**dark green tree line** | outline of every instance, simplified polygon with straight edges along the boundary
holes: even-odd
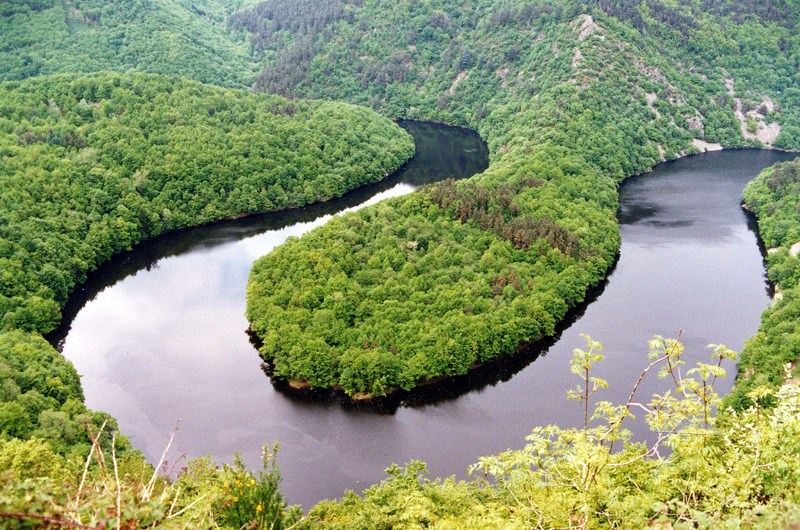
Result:
[[[800,355],[800,261],[795,244],[800,242],[800,163],[796,160],[778,164],[765,170],[747,186],[743,194],[745,206],[757,215],[759,233],[768,251],[766,262],[768,278],[772,283],[776,293],[774,304],[764,312],[758,333],[746,342],[739,361],[739,373],[735,388],[726,399],[728,404],[740,409],[753,405],[752,390],[764,386],[775,392],[785,380],[788,365],[790,378],[798,375],[798,359]],[[772,403],[774,398],[767,396],[760,405]]]

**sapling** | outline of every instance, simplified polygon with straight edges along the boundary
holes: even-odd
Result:
[[[470,473],[481,472],[486,479],[492,478],[499,490],[507,495],[507,507],[512,513],[521,510],[530,514],[540,527],[565,526],[572,528],[589,528],[595,518],[612,518],[605,506],[615,490],[610,487],[620,473],[631,476],[641,475],[647,481],[651,467],[665,462],[659,452],[660,445],[671,440],[681,427],[713,426],[712,412],[719,399],[713,388],[717,378],[726,375],[721,363],[726,359],[735,359],[736,353],[722,345],[713,345],[712,363],[699,363],[683,375],[683,345],[679,339],[668,339],[658,336],[649,342],[648,365],[641,371],[624,405],[615,405],[607,401],[596,402],[591,413],[590,400],[595,393],[608,386],[606,381],[592,375],[592,368],[604,358],[601,344],[584,335],[587,345],[586,349],[575,348],[569,370],[580,378],[581,384],[568,392],[568,398],[579,400],[584,412],[582,428],[536,427],[526,439],[529,443],[521,450],[510,450],[495,456],[482,458],[470,468]],[[631,432],[623,427],[624,419],[631,417],[633,408],[644,410],[649,426],[659,435],[653,444],[631,443]],[[674,388],[654,396],[647,405],[635,400],[642,380],[658,366],[658,378],[671,380]],[[622,449],[613,450],[616,441],[622,441]]]

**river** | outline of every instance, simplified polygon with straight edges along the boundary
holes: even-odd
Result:
[[[386,181],[352,193],[339,200],[298,210],[217,224],[156,239],[108,262],[71,298],[62,327],[50,337],[82,375],[87,407],[108,411],[149,459],[156,463],[178,419],[180,426],[169,458],[180,467],[181,459],[209,454],[219,462],[228,462],[237,450],[251,467],[258,467],[262,446],[278,440],[284,492],[290,501],[308,508],[320,499],[340,497],[346,488],[358,491],[382,479],[385,467],[415,459],[426,461],[433,476],[466,476],[466,468],[481,456],[521,446],[533,426],[557,422],[563,426],[579,426],[583,415],[578,403],[566,400],[566,391],[579,383],[568,371],[571,349],[584,346],[583,332],[604,343],[606,357],[595,374],[610,381],[603,398],[623,402],[646,360],[647,342],[654,335],[675,336],[681,329],[689,360],[706,359],[708,343],[722,342],[737,350],[757,328],[761,311],[770,303],[761,252],[739,202],[742,187],[764,167],[792,156],[770,151],[730,151],[694,156],[658,166],[653,172],[627,180],[620,188],[622,247],[619,260],[608,279],[563,327],[557,340],[470,375],[404,399],[379,411],[355,409],[332,399],[310,400],[275,389],[261,367],[261,361],[245,333],[245,286],[252,261],[286,240],[325,222],[334,213],[412,191],[419,185],[449,176],[465,177],[485,168],[487,151],[476,135],[463,129],[412,123],[406,125],[416,137],[418,153],[402,172]],[[642,393],[660,389],[658,382],[643,386]],[[732,376],[719,387],[724,392],[732,382]]]

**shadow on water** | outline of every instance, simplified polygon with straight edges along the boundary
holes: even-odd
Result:
[[[757,216],[751,211],[745,208],[743,203],[742,206],[742,212],[744,213],[748,230],[754,234],[758,247],[760,253],[762,257],[763,269],[763,275],[765,290],[771,300],[776,294],[775,285],[769,278],[767,274],[767,264],[768,252],[763,240],[760,235]]]
[[[465,178],[485,170],[488,165],[488,148],[473,131],[421,122],[402,121],[397,123],[413,136],[416,150],[414,157],[387,179],[349,192],[341,197],[295,209],[251,215],[242,218],[219,221],[198,227],[184,229],[162,235],[138,245],[130,251],[116,255],[91,273],[87,281],[75,289],[63,309],[61,325],[45,338],[58,349],[62,350],[64,342],[78,313],[101,292],[130,276],[158,267],[159,261],[196,250],[212,248],[258,235],[268,231],[275,231],[300,223],[305,223],[358,206],[371,198],[400,184],[406,184],[416,187],[436,182],[448,178]]]
[[[621,199],[621,206],[617,214],[619,224],[630,224],[648,219],[657,216],[662,209],[657,204],[650,202],[635,203],[631,201],[623,203]]]
[[[642,224],[652,226],[656,228],[685,228],[693,226],[694,222],[690,220],[663,221],[653,220],[649,220],[647,221],[643,221]]]
[[[391,398],[378,406],[350,405],[328,392],[310,398],[278,391],[260,370],[261,360],[247,339],[244,297],[251,262],[285,240],[325,221],[325,217],[270,233],[268,229],[337,209],[336,201],[307,209],[237,220],[161,238],[115,260],[121,270],[104,267],[72,302],[75,308],[97,295],[73,321],[62,351],[81,374],[88,407],[111,413],[149,460],[155,464],[163,452],[163,442],[179,417],[184,421],[174,449],[190,458],[207,455],[222,463],[237,451],[252,470],[260,466],[263,444],[278,439],[282,445],[283,490],[290,502],[310,506],[326,498],[339,498],[346,488],[357,492],[385,478],[384,469],[393,462],[427,461],[434,476],[466,478],[465,470],[481,456],[520,446],[532,425],[558,424],[565,428],[583,425],[580,407],[565,406],[563,395],[575,385],[567,367],[571,349],[586,343],[577,336],[584,332],[604,342],[606,358],[595,373],[610,383],[602,399],[623,403],[641,367],[642,345],[656,334],[667,335],[686,328],[688,363],[706,359],[704,345],[722,339],[735,349],[757,330],[758,319],[768,301],[764,291],[762,257],[756,250],[740,205],[740,189],[763,167],[785,157],[755,152],[722,153],[661,165],[648,176],[637,177],[620,189],[621,255],[607,284],[599,285],[556,331],[561,334],[459,377]],[[456,159],[481,144],[464,136],[477,144],[430,148],[430,159],[440,165],[437,179],[452,176],[464,164]],[[658,228],[646,221],[668,222],[694,220],[688,229]],[[644,396],[663,390],[656,378],[640,387]],[[409,192],[413,185],[402,185],[369,201]],[[650,208],[627,211],[641,218],[636,223],[623,208],[641,204]],[[424,183],[431,173],[421,168],[414,181]],[[430,143],[442,141],[431,127]],[[339,200],[343,206],[364,190]],[[645,439],[646,425],[635,436]],[[247,234],[268,231],[248,239]],[[105,285],[115,286],[98,295]]]
[[[389,395],[362,401],[353,401],[340,390],[322,389],[297,389],[290,387],[286,380],[273,377],[270,363],[262,363],[262,369],[273,385],[275,389],[287,398],[298,403],[317,404],[338,404],[345,410],[366,412],[392,415],[401,407],[419,408],[439,404],[457,399],[464,395],[507,381],[539,358],[545,356],[550,348],[560,340],[562,333],[583,317],[588,307],[600,297],[608,284],[608,279],[613,273],[619,260],[619,254],[607,273],[606,279],[588,291],[584,301],[568,311],[564,318],[556,327],[553,335],[522,346],[515,352],[471,369],[467,374],[442,378],[409,391],[399,390]],[[257,339],[251,334],[251,342],[256,350],[260,346]]]

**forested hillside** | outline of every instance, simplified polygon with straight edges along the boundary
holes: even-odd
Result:
[[[246,28],[255,32],[253,45],[273,49],[276,42],[283,43],[256,80],[256,89],[289,94],[344,98],[376,107],[391,115],[455,121],[477,127],[488,137],[483,119],[514,99],[529,102],[554,83],[584,82],[612,74],[598,60],[603,56],[584,57],[585,50],[594,48],[608,32],[620,42],[604,46],[647,80],[638,86],[650,95],[651,106],[700,138],[712,142],[736,143],[742,139],[732,126],[732,111],[737,109],[757,122],[759,129],[777,121],[797,128],[798,48],[795,25],[797,15],[789,2],[756,2],[696,1],[675,3],[596,0],[585,3],[551,0],[536,3],[509,1],[367,3],[338,1],[318,2],[328,16],[313,15],[313,24],[307,17],[310,10],[279,10],[280,2],[268,1],[249,11]],[[555,34],[574,21],[579,24],[578,41],[555,42]],[[797,145],[797,129],[784,129],[779,145]],[[576,20],[580,14],[592,14],[600,25],[602,31],[593,38],[595,24]],[[306,72],[302,79],[282,73],[288,63]],[[764,96],[772,97],[774,104],[760,109]],[[528,120],[514,120],[514,129]]]
[[[395,125],[365,109],[339,103],[307,103],[207,86],[193,82],[151,75],[98,74],[87,76],[64,75],[0,84],[0,148],[2,152],[0,203],[3,276],[0,291],[0,321],[5,329],[50,332],[60,320],[59,309],[72,289],[103,261],[138,242],[164,232],[239,215],[290,208],[338,196],[355,187],[382,179],[401,165],[413,153],[412,139]]]
[[[249,28],[257,33],[253,40],[274,53],[255,87],[299,95],[334,97],[370,105],[390,115],[456,122],[477,128],[489,143],[493,165],[469,183],[447,183],[339,220],[268,255],[254,267],[248,298],[248,317],[263,342],[262,355],[274,363],[276,375],[320,386],[340,386],[351,394],[382,394],[394,388],[408,388],[441,375],[464,374],[471,366],[513,351],[518,345],[551,334],[568,309],[582,300],[587,289],[603,278],[618,249],[616,183],[661,161],[718,144],[730,147],[763,145],[797,146],[795,91],[798,40],[785,7],[760,19],[749,7],[740,12],[722,4],[709,11],[697,3],[648,11],[649,4],[584,8],[565,2],[522,4],[472,1],[465,3],[324,3],[328,17],[298,20],[305,11],[281,11],[270,1],[250,10]],[[301,48],[303,78],[281,75],[281,63]],[[293,45],[274,48],[279,40]]]
[[[215,88],[171,76],[76,72],[145,71],[302,98],[317,97],[367,105],[387,116],[442,121],[476,128],[489,144],[492,161],[488,171],[467,181],[444,183],[340,217],[255,263],[248,291],[248,317],[277,376],[362,395],[381,394],[468,369],[552,333],[557,322],[607,273],[619,248],[616,187],[623,179],[677,156],[722,146],[800,148],[800,10],[795,3],[717,0],[664,1],[374,0],[135,0],[111,3],[89,0],[19,0],[0,3],[0,81],[0,124],[0,293],[0,486],[0,520],[15,529],[74,525],[291,528],[301,516],[281,502],[273,451],[266,450],[262,473],[197,459],[174,483],[156,478],[124,439],[118,440],[113,419],[85,410],[76,372],[37,334],[51,329],[70,290],[113,253],[169,229],[332,197],[395,169],[411,152],[410,142],[390,122],[343,103],[310,102]],[[392,469],[386,483],[313,509],[302,525],[336,528],[785,527],[800,522],[799,387],[783,378],[782,363],[797,371],[796,306],[797,166],[788,164],[765,173],[745,194],[771,252],[768,273],[783,295],[743,354],[743,370],[729,410],[716,425],[711,411],[720,404],[711,387],[727,349],[717,348],[712,362],[680,374],[680,343],[659,339],[650,344],[649,360],[676,384],[672,393],[622,404],[598,403],[593,424],[578,430],[536,426],[527,446],[479,461],[473,482],[426,481],[421,463]],[[590,418],[589,395],[604,385],[589,376],[600,346],[590,340],[586,351],[577,350],[571,368],[580,375],[579,402]],[[655,446],[630,445],[621,421],[644,406],[658,440]]]
[[[248,5],[253,0],[129,0],[118,2],[98,0],[4,0],[0,5],[0,81],[64,72],[68,73],[133,70],[179,76],[219,85],[244,87],[251,83],[255,73],[255,65],[250,54],[246,34],[234,31],[228,25],[228,17],[235,9]]]
[[[774,287],[774,305],[764,312],[759,332],[747,342],[739,360],[740,377],[734,390],[726,397],[727,403],[739,409],[754,405],[752,391],[763,386],[774,391],[783,383],[786,376],[797,377],[800,373],[800,271],[799,245],[800,241],[800,162],[796,161],[775,165],[764,171],[746,187],[743,194],[746,207],[756,213],[760,233],[767,250],[767,266],[768,276]]]

